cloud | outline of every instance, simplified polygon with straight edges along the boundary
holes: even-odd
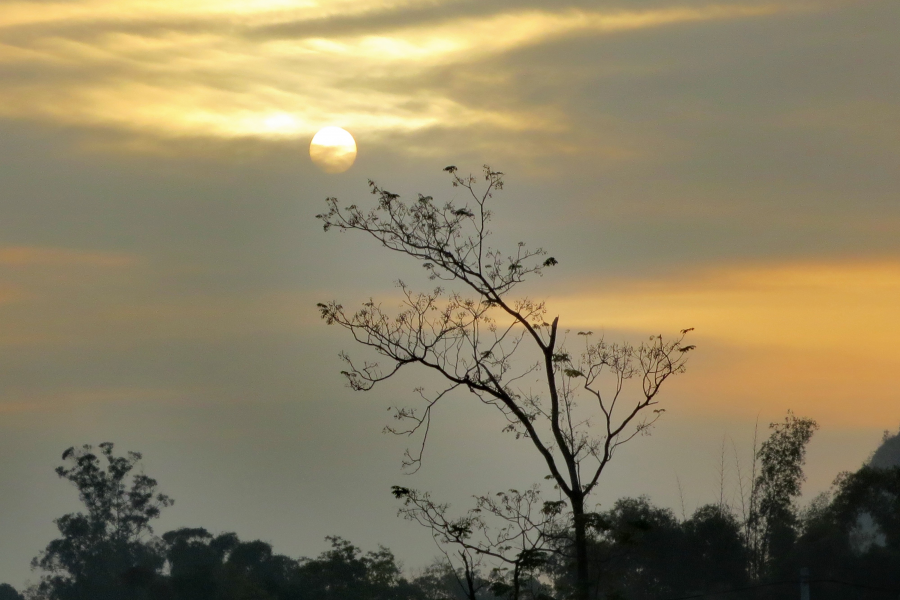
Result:
[[[0,94],[0,113],[7,117],[46,120],[62,124],[113,127],[147,136],[189,136],[281,138],[312,135],[321,125],[337,124],[371,138],[443,127],[513,131],[563,131],[573,126],[558,114],[514,100],[503,107],[486,107],[479,102],[477,85],[467,98],[445,95],[440,88],[404,90],[393,84],[422,77],[441,69],[460,67],[468,70],[485,59],[558,38],[643,30],[683,23],[729,20],[773,15],[795,7],[789,5],[725,3],[691,7],[658,5],[644,10],[614,8],[601,11],[576,6],[552,10],[506,4],[503,10],[490,13],[469,3],[440,5],[430,2],[341,3],[237,2],[193,4],[131,0],[122,3],[90,2],[45,3],[40,11],[29,11],[24,4],[10,3],[0,21],[0,70],[7,82]]]

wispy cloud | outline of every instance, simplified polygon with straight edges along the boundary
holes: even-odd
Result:
[[[37,12],[30,3],[8,3],[0,13],[0,70],[6,82],[0,93],[0,114],[7,117],[47,120],[66,124],[110,127],[152,136],[199,136],[271,138],[309,136],[325,124],[337,124],[370,137],[442,127],[465,128],[474,126],[511,131],[561,131],[572,127],[560,113],[510,102],[502,110],[479,102],[476,86],[468,99],[449,95],[439,87],[402,90],[402,82],[459,65],[468,65],[517,49],[568,36],[601,35],[684,23],[760,17],[794,9],[798,4],[713,4],[696,7],[664,6],[646,10],[512,9],[488,14],[468,14],[457,6],[446,15],[435,2],[222,2],[45,2]],[[382,16],[399,14],[399,8],[416,16],[393,24]]]

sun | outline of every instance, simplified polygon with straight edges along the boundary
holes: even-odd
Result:
[[[309,150],[311,161],[326,173],[341,173],[347,171],[354,163],[357,153],[357,147],[354,139],[350,133],[340,127],[330,126],[321,129],[316,133],[311,142]]]

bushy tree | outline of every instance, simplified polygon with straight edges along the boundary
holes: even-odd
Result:
[[[436,558],[434,562],[427,567],[410,582],[417,589],[422,600],[472,600],[472,590],[476,600],[493,600],[494,596],[489,589],[490,581],[483,577],[480,571],[476,570],[471,576],[471,587],[467,579],[467,575],[463,569],[454,569],[453,565],[443,558]]]
[[[182,528],[164,533],[162,537],[166,546],[166,557],[169,573],[169,585],[176,600],[188,599],[203,600],[210,600],[216,597],[221,576],[221,569],[228,552],[237,542],[236,535],[228,534],[216,538],[203,528]]]
[[[0,600],[24,600],[23,596],[17,592],[15,588],[8,584],[4,583],[0,585]]]
[[[600,588],[606,595],[639,598],[674,595],[682,588],[673,580],[680,574],[674,567],[682,553],[683,539],[677,520],[671,510],[656,507],[645,497],[619,499],[610,510],[600,514],[597,525],[596,562]]]
[[[807,446],[818,426],[814,420],[807,418],[799,418],[789,410],[784,422],[770,424],[771,433],[768,439],[762,443],[756,457],[759,463],[759,472],[753,484],[750,504],[751,508],[747,524],[747,542],[750,549],[751,573],[758,579],[771,574],[787,557],[799,531],[799,508],[796,504],[805,476],[803,470]]]
[[[363,554],[356,546],[340,538],[330,536],[331,548],[313,559],[295,559],[274,553],[270,544],[260,541],[241,541],[234,532],[214,536],[203,528],[184,528],[164,534],[171,600],[409,600],[421,598],[422,594],[401,575],[399,566],[391,552],[384,548]]]
[[[810,567],[814,581],[822,582],[814,585],[815,597],[825,600],[837,600],[850,597],[878,599],[900,595],[900,467],[880,468],[865,466],[854,473],[842,473],[836,480],[833,494],[819,498],[805,514],[802,525],[802,533],[794,547],[789,563],[791,568]]]
[[[169,572],[168,585],[173,600],[271,600],[290,597],[290,590],[295,586],[299,568],[297,561],[273,552],[271,545],[261,541],[241,542],[235,533],[226,533],[215,536],[201,528],[183,528],[162,534],[165,543],[167,567]]]
[[[300,577],[303,583],[303,593],[301,597],[305,600],[356,600],[363,598],[370,600],[409,600],[419,597],[418,591],[403,577],[399,566],[393,554],[387,548],[381,547],[376,551],[370,551],[363,554],[359,548],[339,537],[327,537],[333,546],[315,559],[303,559],[300,563]]]
[[[685,537],[681,567],[690,583],[686,586],[696,590],[698,586],[707,591],[721,591],[745,586],[750,582],[747,567],[749,553],[744,545],[740,523],[736,516],[725,504],[708,504],[697,509],[690,518],[682,523],[681,528]]]
[[[679,520],[671,510],[655,506],[647,497],[619,499],[611,509],[596,514],[593,520],[590,553],[591,572],[598,598],[611,599],[653,600],[699,593],[713,593],[745,586],[748,580],[746,554],[738,521],[727,508],[717,505],[701,506],[689,519]],[[564,561],[555,561],[553,572],[558,597],[571,595],[574,582],[570,566]]]
[[[152,537],[151,521],[159,516],[161,510],[174,502],[167,496],[157,492],[157,481],[136,470],[142,457],[138,452],[129,452],[124,456],[115,456],[113,443],[99,444],[99,456],[90,445],[67,449],[62,456],[65,465],[57,467],[56,473],[76,486],[86,511],[64,515],[55,521],[60,533],[31,564],[44,572],[38,588],[39,593],[52,600],[138,600],[149,596],[158,570],[164,561],[157,540]]]

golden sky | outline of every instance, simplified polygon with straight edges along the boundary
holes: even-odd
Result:
[[[799,413],[813,415],[829,427],[877,427],[900,420],[900,405],[890,373],[900,372],[900,352],[896,344],[900,331],[897,309],[900,304],[900,260],[847,261],[828,262],[786,261],[781,263],[719,266],[653,280],[616,282],[556,299],[554,305],[573,328],[617,331],[670,332],[673,325],[695,328],[696,343],[709,346],[708,353],[700,352],[695,361],[699,373],[681,383],[694,392],[688,401],[694,410],[721,412],[744,416],[788,406]]]

